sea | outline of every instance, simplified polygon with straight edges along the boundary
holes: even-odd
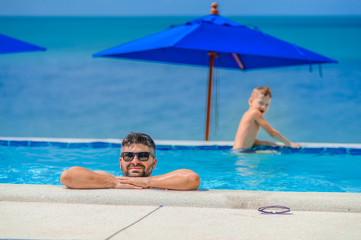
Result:
[[[0,33],[47,48],[46,52],[36,52],[0,54],[0,137],[96,138],[122,138],[130,132],[144,132],[159,140],[204,140],[208,71],[206,67],[190,66],[121,59],[93,58],[92,54],[184,23],[200,16],[175,16],[148,17],[0,17]],[[248,109],[248,101],[252,88],[269,85],[272,92],[272,103],[264,118],[290,141],[300,142],[361,143],[361,16],[226,16],[229,19],[336,60],[338,63],[309,66],[296,66],[245,71],[224,69],[215,69],[210,139],[214,141],[233,141],[242,114]],[[258,139],[273,140],[262,129]]]

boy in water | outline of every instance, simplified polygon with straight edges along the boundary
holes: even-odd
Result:
[[[261,126],[271,137],[272,137],[278,141],[282,142],[287,146],[296,148],[301,147],[301,145],[291,142],[281,135],[278,131],[271,127],[268,123],[263,116],[267,111],[269,107],[271,100],[271,93],[270,89],[267,85],[266,87],[258,87],[253,90],[249,102],[250,107],[247,112],[245,112],[240,122],[235,138],[233,149],[244,149],[251,148],[257,146],[281,146],[273,142],[265,141],[256,139],[258,133]]]

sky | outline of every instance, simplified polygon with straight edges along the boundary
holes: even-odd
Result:
[[[215,1],[203,0],[0,0],[0,16],[189,16],[205,15],[209,13],[211,3]],[[218,0],[220,15],[231,16],[269,16],[310,15],[361,15],[361,0]]]

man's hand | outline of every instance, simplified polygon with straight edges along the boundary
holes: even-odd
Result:
[[[117,179],[116,178],[116,183],[114,187],[114,189],[143,189],[142,187],[133,185],[131,184],[122,183]]]
[[[119,180],[120,184],[124,185],[128,185],[136,187],[143,189],[146,188],[150,188],[150,181],[149,177],[115,177]]]
[[[129,184],[119,182],[118,177],[117,177],[109,173],[102,171],[93,171],[96,173],[105,176],[107,176],[113,179],[113,188],[116,189],[142,189],[142,187],[137,186]]]

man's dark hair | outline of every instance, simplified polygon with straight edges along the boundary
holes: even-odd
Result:
[[[155,154],[156,148],[155,144],[151,137],[149,135],[142,133],[136,133],[132,132],[124,138],[121,145],[122,147],[129,146],[136,143],[145,145],[149,147],[153,154]]]

